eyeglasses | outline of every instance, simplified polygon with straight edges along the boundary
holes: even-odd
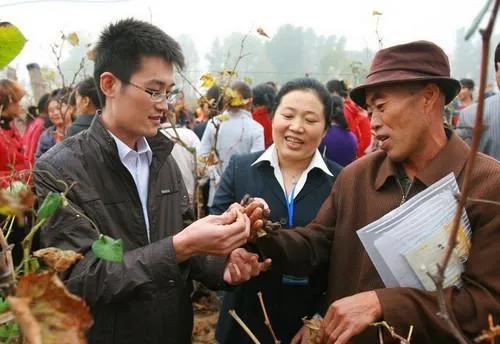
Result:
[[[152,102],[156,103],[160,103],[166,101],[167,104],[170,105],[174,104],[176,100],[176,97],[179,92],[180,91],[176,89],[172,91],[166,92],[161,92],[154,90],[148,89],[140,86],[129,81],[125,84],[129,84],[143,91],[149,95]]]

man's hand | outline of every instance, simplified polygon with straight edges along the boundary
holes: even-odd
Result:
[[[258,255],[250,253],[243,248],[238,248],[231,252],[231,253],[227,259],[224,274],[224,281],[229,284],[236,285],[248,281],[249,279],[258,275],[269,268],[271,264],[271,259],[267,259],[263,262],[258,262]]]
[[[310,338],[309,337],[310,332],[307,326],[303,325],[302,327],[293,338],[290,344],[305,344],[309,343]]]
[[[263,229],[264,224],[264,220],[268,218],[270,214],[270,209],[266,202],[261,198],[252,198],[252,202],[245,206],[238,203],[234,203],[229,207],[228,211],[232,209],[238,209],[243,212],[249,217],[251,225],[251,232],[250,237],[255,238],[258,231]]]
[[[381,318],[382,314],[381,306],[378,297],[374,291],[370,291],[361,293],[338,300],[331,304],[321,326],[320,333],[320,342],[331,344],[347,344],[352,337],[362,332],[368,327],[370,323],[377,321]]]
[[[196,221],[173,237],[173,244],[175,249],[178,262],[184,261],[197,254],[204,254],[226,256],[235,249],[245,244],[250,233],[250,221],[248,217],[240,211],[232,209],[218,216],[211,215]]]

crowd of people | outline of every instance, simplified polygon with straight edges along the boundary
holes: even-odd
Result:
[[[245,332],[227,313],[232,308],[264,343],[273,342],[261,312],[257,292],[262,292],[277,337],[284,343],[300,343],[306,341],[302,318],[323,315],[320,336],[323,343],[373,343],[379,336],[371,323],[384,320],[401,332],[414,325],[412,343],[454,343],[454,334],[439,317],[435,292],[406,288],[386,288],[355,232],[384,215],[453,171],[460,185],[463,181],[476,109],[473,79],[452,79],[447,55],[435,44],[423,40],[382,49],[376,54],[364,83],[351,88],[342,80],[332,79],[324,83],[309,77],[290,80],[279,87],[272,81],[253,87],[239,80],[229,85],[239,102],[226,101],[226,91],[219,86],[211,87],[192,110],[182,91],[175,91],[174,68],[183,68],[184,58],[179,44],[156,26],[129,18],[105,27],[97,44],[93,77],[80,82],[73,88],[57,89],[41,97],[26,115],[24,134],[15,125],[25,112],[21,103],[27,91],[16,81],[0,80],[0,187],[6,187],[15,179],[33,182],[40,201],[50,192],[62,192],[60,180],[75,184],[66,196],[70,205],[57,212],[41,230],[40,245],[76,250],[85,256],[64,276],[68,289],[87,300],[95,321],[87,337],[90,343],[190,343],[193,320],[191,302],[192,280],[200,281],[211,288],[224,290],[216,337],[219,343],[252,343]],[[500,233],[500,209],[492,203],[500,201],[500,93],[486,98],[484,132],[472,177],[471,198],[492,201],[467,204],[466,208],[472,228],[472,244],[464,270],[462,286],[443,289],[455,324],[465,336],[472,338],[488,325],[488,315],[500,316],[500,268],[495,264]],[[97,237],[94,222],[102,233],[124,241],[124,263],[118,264],[98,259],[90,248]],[[209,216],[193,219],[193,205],[201,201]],[[269,220],[283,229],[261,236],[257,234]],[[500,88],[500,44],[495,51],[495,70]],[[249,205],[239,203],[249,193],[253,198]],[[204,197],[194,199],[200,185]],[[385,343],[394,340],[385,332]]]

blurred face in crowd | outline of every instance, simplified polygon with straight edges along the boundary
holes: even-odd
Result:
[[[283,96],[280,103],[275,112],[272,124],[272,134],[280,162],[289,161],[287,162],[310,160],[321,142],[326,132],[326,127],[324,111],[324,106],[314,91],[306,90],[294,90]]]
[[[20,116],[23,112],[24,111],[21,105],[21,99],[17,100],[19,101],[13,102],[9,102],[9,104],[2,111],[2,116],[9,118],[15,118]]]
[[[101,84],[105,84],[109,81],[113,81],[112,88],[107,85],[101,89],[106,89],[106,106],[109,110],[105,115],[104,119],[108,128],[125,143],[133,148],[138,138],[155,136],[160,126],[160,122],[167,108],[167,101],[163,100],[159,102],[155,102],[148,93],[144,90],[163,93],[167,93],[171,91],[174,85],[173,65],[160,57],[142,57],[142,62],[140,67],[131,77],[128,84],[119,80],[113,76],[114,80],[105,80],[109,77],[104,74],[113,75],[109,73],[104,73],[101,77]]]
[[[385,151],[390,159],[394,161],[403,162],[414,159],[424,152],[429,141],[427,140],[427,136],[431,122],[430,116],[424,110],[424,104],[425,100],[420,91],[413,89],[411,84],[396,84],[398,85],[376,86],[366,90],[366,100],[368,112],[371,114],[371,127],[377,140],[379,140],[381,144],[380,148]]]
[[[76,113],[79,114],[94,114],[96,110],[96,109],[92,102],[88,96],[82,96],[77,90],[75,94],[76,108]]]
[[[469,89],[469,88],[462,86],[460,91],[458,95],[458,99],[461,101],[465,101],[466,100],[471,99],[472,95],[472,90]]]
[[[61,112],[61,105],[59,101],[54,99],[52,101],[51,99],[47,107],[48,111],[49,118],[53,125],[58,126],[64,125],[64,123]]]

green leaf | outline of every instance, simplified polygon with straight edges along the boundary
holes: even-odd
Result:
[[[252,85],[253,81],[254,80],[250,77],[244,77],[243,80],[247,85]]]
[[[44,200],[38,211],[37,215],[39,220],[45,219],[49,217],[55,213],[59,207],[60,207],[62,198],[60,193],[50,192]]]
[[[8,324],[1,325],[0,328],[0,338],[5,338],[18,337],[20,333],[19,328],[17,323],[6,323]]]
[[[7,22],[0,22],[0,69],[2,69],[8,65],[21,51],[26,43],[26,39],[17,27]]]
[[[123,243],[121,239],[115,240],[108,236],[101,234],[98,240],[95,241],[92,246],[92,249],[95,255],[103,260],[120,263],[123,261]]]
[[[40,264],[37,258],[30,258],[28,262],[30,269],[31,272],[37,272],[40,268]]]
[[[486,13],[493,2],[492,0],[487,0],[486,4],[484,6],[478,14],[473,21],[471,26],[465,35],[465,40],[468,40],[477,30],[477,29]]]
[[[7,301],[0,297],[0,313],[2,313],[9,309],[9,305]]]

